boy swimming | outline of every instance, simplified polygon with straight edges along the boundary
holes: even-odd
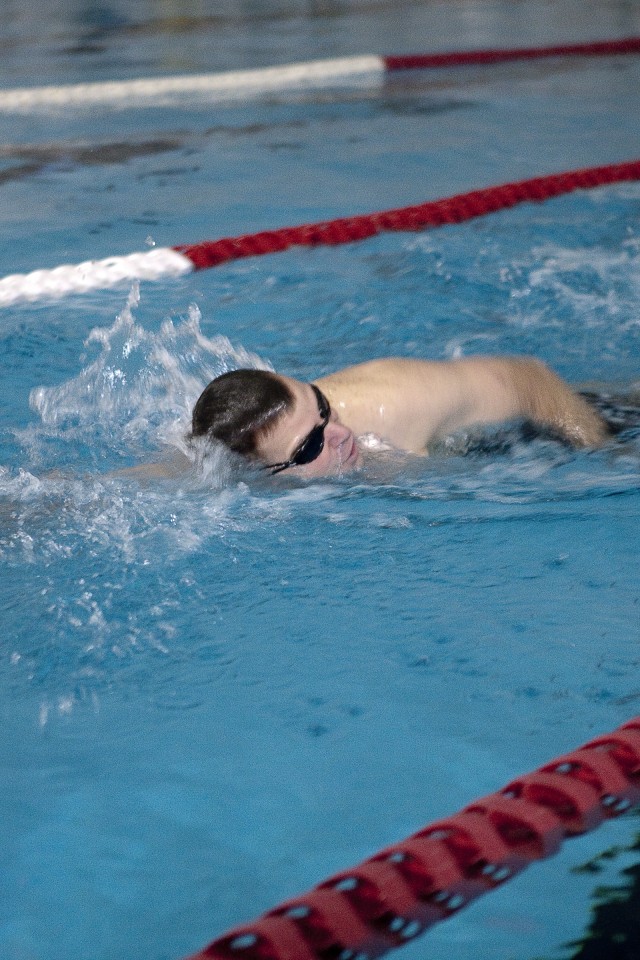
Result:
[[[438,361],[391,358],[375,360],[348,367],[310,383],[267,371],[243,369],[220,375],[207,386],[193,408],[192,435],[220,442],[231,450],[276,473],[291,469],[306,477],[329,475],[351,470],[361,462],[361,437],[370,434],[400,450],[425,456],[432,444],[463,428],[502,423],[521,417],[577,448],[600,446],[609,436],[607,424],[593,408],[543,363],[533,358],[501,356]]]

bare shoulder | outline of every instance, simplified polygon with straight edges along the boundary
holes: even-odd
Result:
[[[396,385],[408,376],[412,379],[422,379],[429,373],[442,366],[447,362],[395,357],[372,360],[344,368],[317,380],[317,384],[323,389],[339,388],[363,385],[376,386],[382,383],[392,383]]]
[[[424,454],[428,442],[458,403],[457,399],[459,378],[454,364],[447,361],[418,360],[393,357],[374,360],[346,368],[317,381],[343,422],[357,434],[374,433],[401,449]]]

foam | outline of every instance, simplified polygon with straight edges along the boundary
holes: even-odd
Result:
[[[77,376],[56,387],[40,386],[31,391],[30,404],[42,422],[36,429],[21,433],[22,441],[35,447],[44,437],[54,438],[60,443],[93,443],[96,432],[113,456],[121,457],[124,449],[134,455],[168,446],[185,453],[192,406],[207,382],[221,373],[238,366],[269,368],[258,356],[240,348],[236,349],[225,336],[206,338],[200,330],[200,314],[197,307],[190,307],[186,318],[177,324],[167,318],[156,333],[146,330],[135,322],[134,311],[139,302],[139,289],[135,285],[126,304],[110,328],[99,327],[92,330],[85,342],[86,351],[98,350],[97,356],[85,365]]]

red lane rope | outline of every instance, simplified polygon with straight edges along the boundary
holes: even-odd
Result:
[[[0,308],[23,300],[36,300],[42,297],[58,297],[71,293],[112,287],[126,280],[149,279],[180,275],[236,259],[283,251],[295,246],[337,245],[354,242],[387,231],[408,231],[458,223],[528,201],[538,202],[579,189],[586,189],[622,181],[640,180],[640,159],[630,162],[565,172],[482,189],[404,208],[227,238],[191,245],[157,248],[151,251],[90,261],[75,265],[64,265],[48,270],[35,270],[28,274],[13,274],[0,279]]]
[[[477,897],[497,887],[535,861],[555,853],[564,839],[586,832],[640,802],[640,715],[617,729],[510,782],[503,790],[473,802],[455,815],[430,824],[398,844],[383,850],[358,865],[326,880],[307,893],[277,906],[254,922],[225,933],[189,960],[370,960],[408,942],[433,924],[450,916]]]
[[[630,37],[617,40],[544,47],[501,49],[453,52],[437,54],[425,54],[383,57],[386,69],[390,71],[446,67],[464,65],[490,64],[508,61],[568,56],[592,56],[630,54],[640,52],[640,37]]]
[[[640,180],[640,159],[625,163],[581,169],[486,188],[412,206],[363,215],[279,229],[172,248],[187,257],[197,269],[206,269],[231,260],[283,251],[295,246],[338,245],[357,241],[388,231],[412,231],[461,222],[507,208],[526,201],[540,202],[579,189],[587,189],[617,182]]]

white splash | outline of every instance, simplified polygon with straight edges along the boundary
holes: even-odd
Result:
[[[170,319],[163,322],[158,333],[148,331],[136,323],[133,312],[139,301],[137,285],[132,291],[126,305],[111,327],[94,329],[85,342],[86,349],[98,348],[98,356],[83,368],[77,377],[55,387],[39,386],[30,395],[31,408],[41,417],[42,427],[22,434],[23,441],[35,443],[44,436],[93,446],[97,438],[119,456],[124,448],[134,454],[168,446],[184,451],[193,404],[208,381],[228,370],[241,366],[271,369],[259,357],[241,348],[236,349],[225,336],[206,338],[200,330],[200,312],[196,306],[190,306],[187,318],[176,325]]]

